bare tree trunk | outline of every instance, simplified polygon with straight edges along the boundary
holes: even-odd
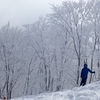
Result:
[[[44,65],[45,77],[44,76],[45,84],[45,91],[48,91],[47,82],[47,65]]]
[[[98,70],[98,82],[100,79],[100,67],[99,58],[98,60],[98,64],[97,62]]]
[[[93,56],[92,54],[91,61],[91,71],[93,68]],[[89,83],[91,83],[92,79],[92,74],[90,74],[90,78]]]

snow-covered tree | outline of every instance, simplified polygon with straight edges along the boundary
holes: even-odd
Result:
[[[12,94],[16,84],[17,84],[18,80],[21,75],[21,70],[20,65],[18,68],[18,66],[20,63],[20,51],[19,46],[20,48],[20,41],[19,43],[20,38],[19,38],[21,34],[20,35],[21,31],[21,30],[17,28],[10,28],[10,23],[8,23],[8,24],[2,27],[1,26],[0,33],[0,63],[1,67],[0,65],[1,73],[0,72],[1,79],[0,77],[1,85],[0,83],[1,87],[0,85],[1,89],[0,87],[1,91],[1,97],[5,96],[6,95],[8,100],[9,99],[12,97]]]

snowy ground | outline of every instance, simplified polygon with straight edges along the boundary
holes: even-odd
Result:
[[[90,84],[87,85],[83,87],[78,87],[74,88],[71,90],[62,91],[58,92],[48,93],[43,93],[39,95],[33,96],[22,97],[14,99],[11,100],[100,100],[100,81]]]

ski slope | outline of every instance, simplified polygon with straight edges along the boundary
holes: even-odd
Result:
[[[28,96],[12,99],[13,100],[100,100],[100,81],[90,84],[87,85],[82,87],[76,87],[71,90],[66,90],[57,92],[49,93],[43,93],[38,95],[32,96]]]

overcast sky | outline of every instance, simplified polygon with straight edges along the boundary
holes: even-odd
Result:
[[[52,10],[50,8],[50,4],[59,5],[60,5],[63,3],[61,2],[66,0],[0,0],[0,26],[2,26],[8,23],[9,20],[10,22],[10,24],[14,26],[20,26],[24,24],[30,24],[37,20],[38,20],[39,16],[42,16],[40,15],[44,16],[48,13],[51,13]],[[79,0],[75,0],[77,1]]]

